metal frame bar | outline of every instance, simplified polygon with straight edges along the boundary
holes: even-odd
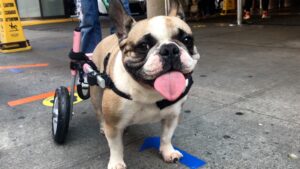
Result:
[[[237,0],[237,25],[240,26],[242,25],[242,15],[243,13],[242,0]]]
[[[77,77],[78,72],[74,75],[72,75],[72,80],[70,88],[70,111],[72,114],[73,115],[74,114],[73,110],[73,106],[74,98],[75,88]]]

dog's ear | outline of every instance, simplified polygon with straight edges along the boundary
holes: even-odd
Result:
[[[132,17],[128,15],[123,6],[121,1],[119,0],[110,0],[109,8],[108,13],[113,23],[116,28],[116,33],[119,39],[121,40],[127,37],[127,35],[130,30],[135,22],[135,21]]]
[[[182,19],[183,20],[185,20],[185,16],[183,7],[182,6],[182,5],[179,0],[170,0],[170,9],[168,13],[168,16],[176,16]]]

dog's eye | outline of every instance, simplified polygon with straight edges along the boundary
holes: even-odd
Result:
[[[188,47],[192,47],[193,45],[193,38],[190,36],[185,36],[184,38],[183,36],[182,43],[183,43]]]
[[[146,55],[149,51],[157,42],[157,41],[151,34],[147,34],[143,36],[140,40],[141,41],[138,41],[134,47],[134,51],[137,53],[139,53],[144,56],[146,56]]]
[[[148,43],[144,42],[145,43],[140,44],[140,47],[145,50],[149,50],[150,49],[150,45]]]
[[[138,43],[137,48],[141,51],[147,52],[150,48],[150,45],[148,43],[144,42],[143,42],[139,44]]]

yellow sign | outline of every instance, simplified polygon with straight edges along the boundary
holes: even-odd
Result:
[[[234,5],[237,3],[235,1],[237,0],[224,0],[223,3],[223,10],[233,10],[237,7]]]
[[[236,0],[224,0],[223,2],[223,6],[221,15],[225,15],[229,12],[227,11],[234,11],[236,8]]]
[[[26,40],[24,34],[19,15],[17,9],[16,5],[15,0],[0,0],[0,52],[5,53],[15,52],[29,50],[31,49],[31,47],[28,40]]]
[[[52,97],[49,97],[43,100],[42,104],[45,106],[50,107],[52,107],[54,102],[54,96],[50,96]],[[74,93],[74,100],[73,104],[76,104],[82,101],[82,100],[78,95],[77,93]]]

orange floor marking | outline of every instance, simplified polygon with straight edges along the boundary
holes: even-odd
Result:
[[[47,92],[49,93],[45,93],[33,96],[20,99],[12,101],[9,101],[8,104],[11,108],[12,107],[28,103],[43,99],[54,95],[55,92]]]
[[[14,69],[20,68],[24,68],[39,67],[46,67],[49,65],[46,63],[42,63],[40,64],[33,64],[21,65],[7,66],[0,66],[0,70],[9,69],[16,68]]]
[[[13,107],[24,104],[36,101],[50,97],[50,96],[54,96],[55,92],[53,91],[45,93],[44,93],[28,97],[12,101],[7,102],[7,104],[11,107]],[[70,91],[70,87],[68,87],[69,92]],[[76,91],[76,88],[75,89]]]

